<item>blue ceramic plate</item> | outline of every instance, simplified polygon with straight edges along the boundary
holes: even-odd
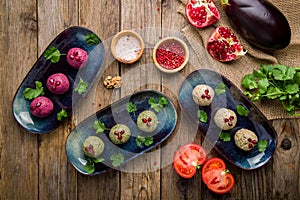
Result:
[[[104,151],[101,157],[105,160],[101,163],[97,163],[95,167],[95,171],[92,175],[100,174],[114,167],[110,158],[114,154],[119,153],[123,155],[124,159],[124,163],[150,150],[168,138],[174,130],[177,123],[177,115],[175,107],[167,97],[161,93],[151,90],[143,90],[121,99],[105,108],[100,110],[80,123],[68,136],[66,144],[66,153],[69,160],[76,169],[83,174],[89,174],[84,170],[84,166],[88,158],[83,154],[82,147],[84,141],[87,137],[92,135],[99,136],[103,141],[105,145]],[[158,118],[158,127],[153,132],[149,133],[142,132],[137,126],[136,123],[137,118],[140,113],[145,110],[152,110],[147,101],[152,97],[157,101],[159,97],[166,97],[169,102],[160,112],[155,112]],[[131,129],[131,138],[125,143],[120,145],[116,145],[112,143],[109,137],[109,131],[115,124],[125,124]],[[145,144],[138,146],[136,142],[136,136],[153,137],[153,143],[149,146],[145,146]],[[102,133],[96,133],[94,126],[94,122],[97,120],[104,124],[107,129]],[[136,113],[129,113],[126,108],[126,107],[129,102],[135,104],[137,109]]]
[[[222,156],[235,165],[243,169],[251,170],[263,166],[272,156],[275,150],[277,141],[276,133],[263,114],[259,111],[257,107],[251,103],[233,83],[223,76],[216,72],[205,69],[201,69],[191,73],[183,83],[180,89],[178,97],[179,99],[180,105],[184,113],[192,123],[197,126],[201,132],[205,137],[204,141],[209,141]],[[234,142],[234,134],[239,128],[244,128],[252,130],[258,136],[258,140],[264,140],[268,141],[268,146],[266,150],[259,153],[257,144],[249,153],[239,149]],[[235,127],[229,131],[225,131],[230,134],[230,142],[225,142],[218,137],[221,131],[216,125],[213,119],[215,111],[223,107],[233,110],[237,116],[237,123]],[[222,85],[222,82],[226,87],[225,92],[220,94],[216,94],[211,105],[204,107],[199,106],[193,101],[192,92],[195,86],[199,84],[205,84],[210,86],[215,90],[218,84]],[[197,114],[198,110],[202,110],[206,112],[208,116],[208,119],[206,123],[200,122]],[[241,116],[237,111],[238,104],[242,106],[250,113],[246,116]]]
[[[13,102],[13,113],[16,120],[22,127],[28,131],[39,134],[47,133],[52,131],[58,127],[62,122],[62,121],[57,120],[57,113],[64,109],[70,114],[73,107],[77,106],[81,99],[85,96],[100,72],[105,54],[104,47],[100,39],[90,30],[80,27],[72,27],[65,30],[56,37],[50,44],[45,51],[51,47],[54,47],[58,49],[62,55],[57,63],[53,63],[45,58],[43,53],[34,65],[21,84],[15,95]],[[43,119],[31,115],[29,106],[31,101],[25,99],[23,93],[26,88],[35,88],[35,81],[39,81],[43,84],[44,90],[44,95],[52,100],[54,105],[54,110],[51,115]],[[46,86],[46,81],[48,77],[55,73],[62,73],[66,75],[70,82],[70,88],[65,94],[59,95],[55,95],[48,90]],[[66,55],[69,49],[74,47],[78,47],[86,51],[89,57],[87,65],[83,68],[79,70],[68,65],[66,59]],[[88,87],[85,93],[81,94],[74,91],[81,78],[84,82],[88,83]],[[86,37],[90,35],[93,34],[98,39],[98,43],[89,43]]]

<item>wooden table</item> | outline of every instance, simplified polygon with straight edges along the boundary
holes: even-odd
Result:
[[[174,171],[170,161],[174,152],[163,149],[171,144],[177,149],[181,144],[191,141],[200,142],[202,139],[190,125],[180,111],[175,96],[180,82],[172,76],[161,74],[152,64],[151,49],[147,47],[141,60],[135,64],[128,66],[122,65],[116,61],[106,63],[106,67],[90,96],[92,100],[83,103],[84,112],[79,109],[61,126],[50,134],[36,135],[28,132],[21,128],[13,118],[11,104],[14,95],[19,85],[34,63],[54,37],[68,27],[78,25],[88,28],[96,33],[103,41],[107,41],[122,29],[135,29],[145,31],[149,26],[161,30],[152,35],[146,34],[146,45],[150,48],[158,40],[168,35],[170,30],[176,33],[187,23],[176,11],[180,1],[174,0],[80,0],[76,1],[56,0],[23,1],[19,0],[3,0],[0,4],[0,64],[1,75],[0,142],[1,163],[0,190],[0,199],[150,199],[250,199],[300,199],[300,179],[299,166],[300,150],[299,146],[300,136],[300,119],[282,120],[271,121],[278,134],[278,142],[276,151],[272,159],[264,167],[251,171],[244,171],[228,163],[228,167],[236,179],[235,187],[230,193],[220,197],[211,193],[201,181],[201,176],[198,172],[194,178],[187,180],[180,178]],[[151,156],[132,161],[131,167],[147,169],[139,173],[125,172],[113,170],[97,176],[89,176],[83,175],[76,171],[68,161],[65,152],[65,141],[72,128],[88,115],[101,108],[111,103],[112,97],[121,97],[144,88],[149,88],[161,91],[170,96],[177,106],[180,117],[180,122],[171,138],[152,151]],[[103,77],[118,74],[125,77],[123,87],[118,90],[107,90],[102,86]],[[180,74],[185,76],[195,69],[187,67]],[[158,170],[151,170],[154,165],[163,166]],[[216,152],[212,151],[209,156],[219,156]]]

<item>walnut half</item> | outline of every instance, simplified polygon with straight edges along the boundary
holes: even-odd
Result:
[[[122,84],[122,78],[120,76],[116,76],[112,77],[113,76],[107,76],[104,81],[103,83],[105,87],[109,89],[112,88],[120,88]]]

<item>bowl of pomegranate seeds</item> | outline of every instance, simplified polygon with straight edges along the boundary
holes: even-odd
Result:
[[[188,47],[184,41],[176,37],[166,37],[158,42],[155,46],[152,55],[154,63],[160,71],[167,73],[173,73],[177,72],[181,70],[185,67],[188,62],[189,58],[189,51]]]

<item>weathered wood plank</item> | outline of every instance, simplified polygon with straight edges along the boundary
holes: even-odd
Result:
[[[1,85],[0,89],[1,95],[0,122],[0,168],[1,172],[0,183],[0,199],[33,199],[38,197],[38,167],[37,163],[38,157],[37,140],[36,136],[23,130],[13,118],[11,103],[13,100],[14,94],[24,77],[30,69],[36,59],[37,33],[37,20],[35,2],[18,0],[14,1],[1,1],[0,6],[0,75]]]
[[[95,83],[95,89],[90,92],[89,97],[92,101],[87,100],[79,110],[81,111],[75,114],[77,123],[84,119],[84,115],[89,115],[100,109],[105,107],[111,103],[113,94],[119,96],[117,91],[116,93],[111,89],[106,89],[103,85],[103,81],[106,76],[110,75],[114,76],[119,74],[118,62],[113,62],[113,58],[110,52],[110,41],[112,36],[118,32],[119,28],[119,12],[120,2],[117,0],[106,0],[102,1],[96,0],[79,1],[80,8],[79,15],[79,25],[88,28],[97,34],[104,43],[106,50],[106,60],[103,66],[103,68],[98,79]],[[119,182],[120,176],[118,171],[112,170],[107,173],[91,177],[83,175],[78,173],[78,199],[119,199],[120,195],[120,189]]]
[[[66,122],[57,129],[49,134],[39,136],[39,199],[76,199],[76,174],[69,164],[66,157],[65,150],[65,142],[68,134],[72,126],[71,117]],[[39,1],[37,5],[38,11],[38,55],[41,55],[44,50],[53,39],[62,31],[70,26],[77,25],[78,21],[78,2],[63,1],[65,0],[57,1],[52,0],[50,1]]]
[[[138,90],[148,88],[154,89],[159,91],[161,86],[161,77],[159,72],[152,63],[152,56],[151,58],[152,51],[151,47],[153,47],[155,43],[154,42],[161,36],[160,30],[155,30],[155,28],[160,27],[161,23],[161,15],[160,11],[161,5],[161,1],[145,1],[123,0],[121,2],[121,30],[130,29],[134,29],[141,35],[145,42],[145,49],[142,58],[136,63],[130,66],[121,65],[121,74],[124,78],[125,87],[122,87],[121,94],[122,96],[129,95]],[[160,164],[160,151],[159,147],[150,152],[145,155],[130,162],[126,166],[126,170],[121,173],[121,190],[122,199],[160,199],[160,171],[156,169]],[[154,29],[150,30],[148,29],[152,27]]]

